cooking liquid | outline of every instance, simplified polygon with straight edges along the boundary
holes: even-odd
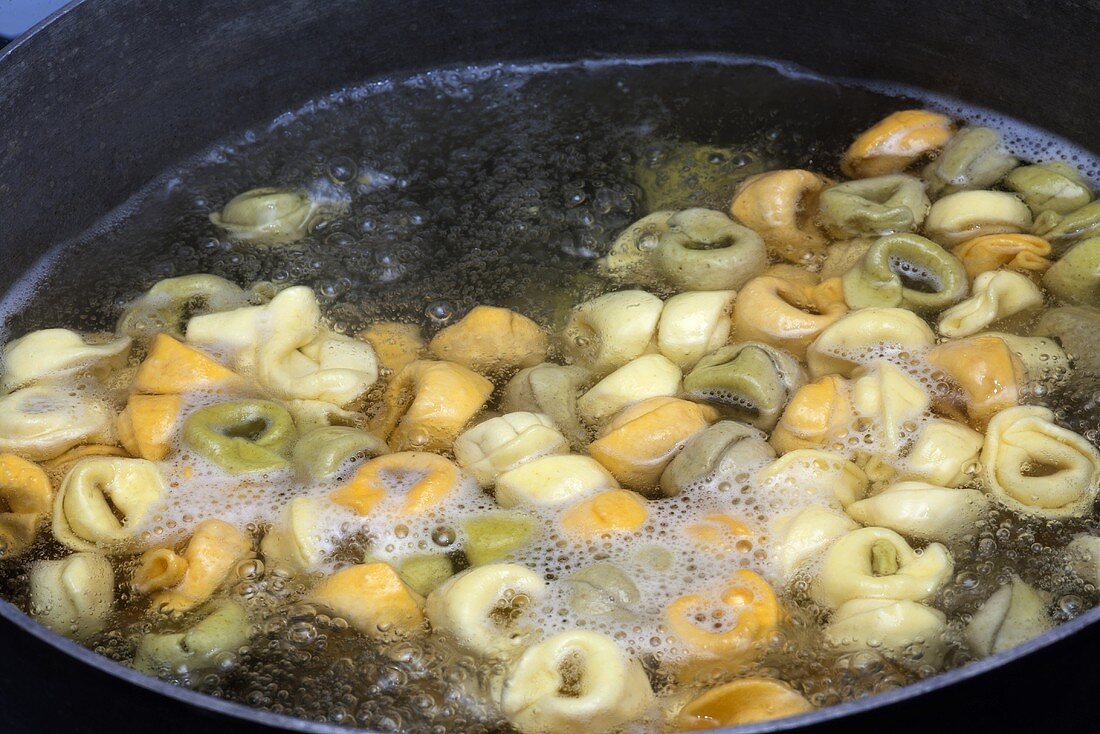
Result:
[[[688,204],[726,210],[737,179],[766,170],[799,166],[837,178],[839,157],[854,135],[895,109],[930,106],[968,122],[999,127],[1016,155],[1026,160],[1064,159],[1095,178],[1097,163],[1067,145],[1013,122],[942,100],[914,99],[911,92],[838,83],[732,58],[463,69],[374,82],[318,99],[215,147],[164,175],[79,240],[60,247],[4,303],[8,339],[38,328],[62,326],[85,331],[112,330],[122,307],[160,279],[202,271],[248,285],[260,280],[313,287],[334,329],[351,334],[379,318],[418,323],[428,336],[480,303],[510,307],[549,327],[560,327],[571,305],[619,287],[599,276],[594,264],[622,229],[645,214],[637,176],[662,165],[684,141],[715,146],[713,154],[685,164],[684,180],[699,179]],[[307,582],[254,561],[241,564],[233,591],[259,622],[259,631],[231,669],[181,677],[179,682],[211,694],[302,718],[387,730],[443,732],[508,731],[487,698],[499,668],[429,638],[381,646],[302,600]],[[814,500],[753,486],[744,470],[662,503],[643,539],[618,547],[560,546],[548,520],[542,540],[514,557],[552,580],[550,599],[537,618],[547,633],[592,622],[557,613],[568,601],[552,582],[596,561],[611,560],[631,572],[643,595],[639,623],[604,629],[653,670],[654,688],[671,706],[699,689],[677,687],[656,672],[655,655],[676,655],[646,620],[693,581],[744,565],[774,579],[766,536],[717,560],[698,558],[668,530],[710,512],[734,511],[765,528],[773,517]],[[1067,570],[1063,548],[1075,533],[1098,529],[1094,518],[1047,523],[996,509],[968,536],[950,545],[956,576],[930,603],[947,614],[956,641],[971,614],[1012,572],[1052,593],[1054,618],[1061,622],[1097,604],[1097,591]],[[807,580],[798,579],[782,593],[790,616],[757,672],[787,681],[818,707],[889,690],[971,660],[964,644],[954,644],[942,669],[914,660],[891,662],[873,651],[839,654],[822,647],[819,630],[825,617],[806,600]],[[322,222],[305,240],[290,246],[262,247],[223,240],[207,218],[235,194],[261,185],[303,189],[346,203],[345,212]],[[165,508],[149,531],[170,534],[211,515],[259,525],[273,521],[295,489],[275,476],[271,487],[235,508],[215,507],[216,483]],[[342,536],[333,546],[334,566],[409,551],[443,550],[462,539],[433,525]],[[141,635],[172,623],[146,614],[149,602],[120,582],[115,621],[90,644],[101,654],[129,663]],[[1041,385],[1027,400],[1054,407],[1063,422],[1095,442],[1100,424],[1091,376],[1069,385]],[[0,564],[0,592],[26,610],[27,562],[68,554],[44,532],[32,552]],[[674,563],[669,576],[631,555],[647,544],[664,546]],[[494,505],[473,487],[461,512],[485,511]],[[129,580],[137,557],[116,557],[116,578]],[[660,729],[662,721],[647,721],[637,728]],[[918,364],[913,376],[930,380]]]

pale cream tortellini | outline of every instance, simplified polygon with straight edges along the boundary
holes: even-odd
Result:
[[[924,224],[925,232],[930,239],[946,247],[951,247],[978,236],[1003,233],[1026,232],[1032,227],[1031,211],[1016,197],[1008,192],[977,190],[973,191],[962,191],[945,196],[934,203],[930,209]]]
[[[770,489],[784,494],[795,492],[824,501],[834,499],[845,507],[865,496],[870,488],[871,481],[863,469],[853,462],[837,454],[821,450],[804,448],[789,451],[759,471],[755,477]]]
[[[167,494],[169,488],[156,465],[146,460],[109,457],[90,457],[75,464],[63,481],[54,499],[52,522],[53,534],[58,541],[74,550],[87,551],[124,547],[137,541],[144,521]]]
[[[81,374],[89,374],[101,378],[111,371],[126,364],[132,340],[128,337],[120,337],[108,340],[89,340],[74,331],[66,329],[45,329],[30,333],[6,344],[3,350],[3,367],[0,390],[6,392],[44,380],[54,380]]]
[[[1052,517],[1070,517],[1081,516],[1090,511],[1100,485],[1100,452],[1083,437],[1055,423],[1053,411],[1039,406],[1017,406],[1000,411],[989,423],[981,456],[982,474],[988,489],[995,499],[1017,512]]]
[[[521,648],[536,630],[523,625],[524,609],[540,603],[547,595],[546,585],[541,576],[526,567],[512,563],[497,563],[475,567],[450,578],[439,586],[426,598],[425,613],[434,630],[448,635],[461,647],[469,652],[484,656],[506,655]]]
[[[855,502],[846,508],[851,517],[863,524],[888,528],[908,537],[924,540],[954,540],[976,531],[980,520],[988,513],[990,502],[986,494],[974,489],[948,488],[917,481],[906,481],[893,484],[877,494]]]
[[[590,631],[577,630],[558,634],[526,649],[507,675],[501,697],[501,709],[510,722],[524,734],[569,734],[581,728],[593,734],[602,734],[645,715],[654,702],[654,695],[644,668],[637,659],[626,657],[613,640],[605,635]]]
[[[1074,537],[1067,547],[1067,554],[1069,558],[1071,568],[1078,577],[1096,587],[1100,587],[1100,537],[1087,534],[1081,534]]]
[[[867,351],[880,345],[908,352],[919,352],[931,347],[935,342],[935,335],[924,321],[911,311],[901,308],[866,308],[851,312],[824,330],[807,350],[807,362],[811,376],[815,378],[834,373],[849,377],[856,368],[861,358],[866,358]]]
[[[483,422],[461,434],[454,442],[454,452],[457,462],[474,476],[482,486],[491,486],[500,475],[545,455],[564,454],[568,452],[568,442],[554,426],[550,418],[543,414],[527,412],[512,412]]]
[[[908,599],[852,599],[839,606],[824,631],[825,641],[841,651],[876,650],[907,662],[939,665],[947,646],[945,635],[947,627],[945,614],[934,608]]]
[[[938,324],[940,333],[948,337],[963,337],[975,334],[996,322],[1021,312],[1041,306],[1043,301],[1042,293],[1033,281],[1020,273],[1009,270],[997,270],[980,273],[974,280],[970,297],[941,313]]]
[[[902,464],[900,472],[903,476],[920,480],[943,487],[956,487],[971,481],[977,473],[979,456],[984,442],[983,435],[964,424],[946,419],[933,419],[925,424]]]
[[[917,422],[928,410],[931,404],[931,398],[926,389],[914,377],[890,362],[881,360],[866,369],[863,375],[854,380],[852,387],[852,405],[857,414],[872,421],[876,434],[881,437],[882,444],[874,447],[876,453],[894,454],[901,450],[911,433],[915,432]]]
[[[821,505],[814,505],[782,516],[775,521],[773,529],[775,535],[778,552],[779,570],[784,581],[790,581],[803,564],[818,556],[835,541],[858,528],[858,524],[845,514]]]
[[[1014,575],[1011,580],[991,595],[972,617],[965,631],[965,637],[974,652],[983,657],[1001,652],[1034,638],[1054,627],[1048,612],[1049,595],[1032,587]]]
[[[933,596],[951,576],[954,562],[945,547],[937,543],[930,544],[918,553],[896,532],[882,527],[867,527],[850,532],[839,539],[826,551],[811,590],[812,597],[821,604],[834,609],[853,599],[877,599],[923,601]]]
[[[103,630],[113,609],[114,599],[114,574],[110,561],[99,553],[79,552],[58,560],[38,561],[31,565],[29,576],[30,598],[30,613],[33,618],[58,633],[79,640],[84,640]]]
[[[317,569],[322,562],[329,547],[329,536],[326,528],[324,502],[322,498],[312,497],[296,497],[290,501],[275,524],[263,537],[259,548],[264,561],[270,565],[280,565],[294,571]]]
[[[671,397],[679,392],[682,373],[677,365],[660,354],[647,354],[634,359],[605,377],[585,392],[577,401],[577,412],[588,425],[599,425],[624,408],[648,398],[664,396]]]
[[[308,194],[270,187],[262,187],[242,192],[227,202],[221,211],[210,214],[210,221],[216,226],[224,230],[232,239],[267,244],[283,244],[292,243],[304,237],[318,206]]]
[[[78,391],[63,385],[43,384],[22,388],[0,398],[0,451],[14,453],[33,460],[45,460],[54,458],[77,445],[85,443],[115,443],[115,413],[104,401],[82,390]]]
[[[505,508],[524,506],[559,506],[619,486],[615,478],[601,463],[590,457],[577,455],[549,455],[530,461],[499,475],[496,480],[495,496],[498,504]]]
[[[606,294],[581,304],[574,309],[563,335],[565,349],[575,363],[599,375],[604,375],[649,351],[656,334],[664,304],[658,297],[641,290],[629,290]]]
[[[666,300],[658,323],[657,348],[660,353],[683,369],[689,369],[705,355],[724,345],[729,339],[731,328],[730,312],[735,300],[735,292],[730,290],[696,291],[678,294]]]

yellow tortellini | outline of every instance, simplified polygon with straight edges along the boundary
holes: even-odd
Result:
[[[845,153],[841,166],[844,173],[854,178],[862,178],[902,172],[921,159],[942,147],[951,139],[956,130],[951,120],[943,115],[924,110],[902,110],[889,115],[864,132],[856,138]]]
[[[1041,306],[1043,301],[1042,294],[1034,282],[1022,274],[1008,270],[982,272],[974,280],[970,297],[945,311],[939,316],[938,329],[946,337],[961,337],[970,336],[979,332],[996,322],[1021,312]]]
[[[974,652],[983,657],[1001,652],[1036,637],[1054,626],[1048,612],[1049,595],[1035,589],[1015,576],[993,593],[973,616],[965,631],[965,637]]]
[[[431,341],[428,347],[432,354],[441,359],[457,363],[483,374],[492,375],[511,372],[522,367],[530,367],[545,360],[548,347],[548,337],[534,321],[522,315],[504,308],[477,305],[459,321],[441,330]]]
[[[79,640],[84,640],[103,630],[106,626],[114,605],[114,574],[110,561],[97,553],[79,552],[58,560],[34,562],[29,570],[30,612],[33,618],[58,633]]]
[[[34,542],[39,528],[51,511],[54,493],[49,477],[43,469],[33,463],[12,454],[0,454],[0,558],[14,558]]]
[[[908,537],[924,540],[955,540],[977,530],[979,521],[988,513],[990,503],[986,494],[974,489],[948,488],[917,481],[906,481],[893,484],[877,494],[849,505],[846,510],[853,518],[863,524],[888,528]]]
[[[125,365],[130,351],[131,341],[129,337],[120,337],[104,341],[98,340],[90,341],[76,332],[65,329],[46,329],[33,332],[6,344],[3,350],[3,367],[0,390],[6,392],[41,381],[60,379],[82,374],[89,374],[101,378],[111,371]]]
[[[824,330],[841,318],[848,311],[841,282],[834,278],[818,284],[807,284],[779,277],[765,275],[749,281],[738,295],[734,305],[734,326],[735,338],[741,341],[759,341],[788,351],[799,359],[805,359],[807,347]]]
[[[499,476],[542,456],[568,453],[568,443],[564,437],[554,426],[549,417],[542,414],[527,412],[512,412],[483,422],[461,434],[454,443],[454,451],[457,462],[474,476],[482,486],[491,486]]]
[[[506,676],[501,699],[501,709],[511,724],[524,734],[569,734],[581,728],[594,734],[604,734],[644,715],[654,703],[654,695],[644,668],[638,660],[626,657],[614,640],[597,632],[577,630],[558,634],[526,649]]]
[[[168,487],[157,466],[147,460],[109,457],[90,457],[77,462],[64,479],[54,499],[52,526],[54,537],[63,544],[77,551],[123,549],[137,542],[144,522],[168,493]]]
[[[882,527],[867,527],[850,532],[839,539],[826,551],[811,590],[814,599],[823,605],[835,609],[852,599],[877,599],[923,601],[933,596],[951,576],[954,562],[945,547],[937,543],[930,544],[918,553],[896,532]]]
[[[677,715],[676,726],[678,731],[691,731],[741,725],[787,717],[812,711],[814,707],[802,696],[788,687],[774,680],[763,678],[741,678],[705,692],[685,704]]]
[[[799,389],[792,397],[770,436],[770,442],[777,452],[783,454],[799,449],[812,449],[831,448],[852,429],[854,416],[850,382],[835,375],[828,375]]]
[[[828,184],[827,180],[809,171],[798,169],[770,171],[750,177],[743,182],[730,205],[730,211],[733,217],[760,235],[771,253],[789,262],[801,263],[822,253],[827,245],[827,238],[815,221],[820,194]]]
[[[1083,515],[1091,509],[1100,485],[1100,452],[1083,437],[1056,424],[1052,410],[1037,406],[1017,406],[1000,411],[989,423],[981,456],[982,474],[988,489],[999,502],[1018,512],[1049,517],[1071,517]]]
[[[210,215],[210,221],[216,226],[224,230],[232,239],[267,244],[284,244],[296,242],[304,237],[319,206],[307,193],[292,191],[270,187],[262,187],[243,192],[229,200],[221,211]]]
[[[425,613],[434,630],[448,635],[462,648],[474,654],[485,656],[505,655],[518,649],[536,630],[523,626],[522,619],[525,608],[541,603],[546,595],[545,581],[537,573],[518,564],[502,563],[479,566],[452,577],[436,588],[426,599]]]
[[[252,542],[247,533],[222,520],[213,519],[203,521],[196,526],[182,553],[177,554],[169,549],[148,550],[140,559],[134,585],[156,592],[152,599],[152,608],[168,612],[186,612],[205,602],[226,583],[235,570],[238,563],[252,555]]]
[[[55,458],[75,446],[85,443],[115,444],[115,413],[104,401],[86,391],[55,384],[44,384],[22,388],[0,398],[0,451],[14,453],[33,460],[45,460]]]
[[[424,626],[424,599],[409,587],[392,567],[386,563],[375,562],[355,565],[342,569],[320,582],[312,591],[309,598],[347,621],[359,632],[375,638],[388,639],[415,634],[422,631]]]
[[[1050,255],[1051,247],[1047,241],[1039,237],[1025,234],[995,234],[980,236],[966,240],[952,249],[952,253],[961,260],[969,276],[975,278],[982,273],[1003,267],[1035,277],[1051,267]]]

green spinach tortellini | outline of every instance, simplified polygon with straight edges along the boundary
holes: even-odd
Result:
[[[1075,244],[1043,275],[1043,284],[1056,296],[1067,303],[1094,306],[1100,306],[1100,237],[1091,237]]]
[[[202,617],[184,631],[173,633],[149,633],[142,638],[134,658],[134,667],[150,675],[177,675],[194,673],[221,666],[231,661],[236,652],[249,641],[251,626],[244,608],[235,601],[222,600],[213,603],[197,613]]]
[[[970,126],[958,131],[946,145],[937,157],[924,168],[923,175],[928,184],[929,191],[936,196],[953,193],[962,190],[986,188],[1000,181],[1007,173],[1018,165],[1018,161],[1004,150],[999,133],[988,127]]]
[[[668,230],[661,235],[653,255],[659,271],[678,290],[718,290],[739,288],[750,279],[763,271],[767,263],[767,254],[763,239],[754,231],[737,223],[721,212],[704,209],[688,209],[677,213],[667,220]]]
[[[216,404],[199,409],[188,416],[183,425],[183,439],[186,446],[192,451],[227,471],[234,474],[282,469],[289,465],[286,456],[295,438],[296,432],[290,413],[276,402],[259,400],[243,400]]]
[[[821,195],[819,203],[819,217],[829,233],[838,238],[853,238],[877,236],[913,231],[922,223],[930,205],[923,183],[918,179],[903,175],[888,175],[841,183],[826,189]]]
[[[387,452],[388,449],[384,441],[369,432],[351,427],[334,425],[316,427],[302,434],[294,444],[292,457],[297,470],[304,476],[311,480],[323,480],[331,477],[347,462],[354,457],[363,456],[370,458]]]
[[[806,383],[805,372],[799,363],[786,352],[761,342],[742,342],[723,347],[702,358],[684,379],[683,389],[686,396],[718,406],[732,417],[764,430],[773,429],[791,396]]]
[[[1064,163],[1058,161],[1041,164],[1017,167],[1007,175],[1004,184],[1018,194],[1037,217],[1048,211],[1063,216],[1091,202],[1092,193],[1084,180],[1074,168]]]
[[[870,247],[857,264],[843,275],[844,296],[849,305],[855,308],[900,306],[918,311],[935,311],[940,310],[962,299],[968,291],[969,281],[963,264],[953,255],[932,241],[914,234],[898,234],[881,238]]]

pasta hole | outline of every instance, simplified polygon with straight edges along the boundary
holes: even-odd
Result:
[[[558,670],[560,678],[560,683],[557,692],[559,696],[567,698],[580,698],[584,693],[583,687],[585,664],[583,656],[578,651],[570,651],[558,664]]]

